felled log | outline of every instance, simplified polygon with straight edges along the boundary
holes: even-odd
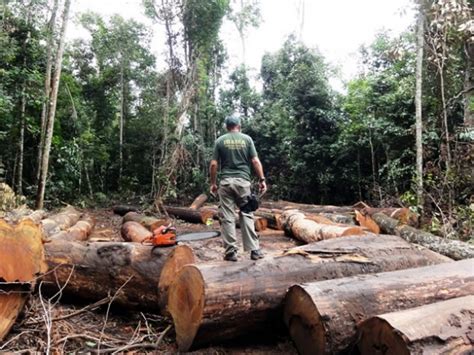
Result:
[[[162,267],[172,248],[154,248],[137,243],[121,242],[106,242],[82,243],[57,240],[50,243],[45,244],[46,259],[50,270],[55,270],[43,276],[43,290],[53,292],[64,286],[62,291],[64,295],[91,302],[100,300],[110,295],[114,296],[114,304],[120,305],[126,308],[138,308],[153,311],[159,311],[157,287]]]
[[[370,275],[358,276],[292,286],[289,290],[285,300],[284,319],[290,334],[297,347],[300,354],[334,354],[346,350],[356,339],[356,324],[378,314],[406,309],[448,299],[474,294],[474,259],[429,266]]]
[[[170,223],[170,220],[166,218],[158,218],[150,216],[146,216],[135,212],[128,212],[123,218],[123,223],[129,222],[131,221],[139,223],[151,231],[153,231],[159,227],[163,225],[166,225]]]
[[[123,216],[130,212],[137,212],[141,209],[139,207],[130,205],[117,205],[112,207],[113,213],[122,216]]]
[[[254,212],[254,215],[258,217],[265,218],[267,221],[267,226],[270,228],[278,230],[283,230],[283,227],[280,221],[280,217],[282,212],[281,210],[268,209],[264,208],[259,208],[258,210]]]
[[[41,223],[44,232],[46,236],[50,236],[61,231],[66,229],[77,223],[80,218],[81,213],[72,206],[68,206],[63,208],[59,213],[52,215],[47,218],[42,220]]]
[[[372,216],[377,213],[382,213],[388,216],[397,220],[402,223],[407,224],[411,226],[416,226],[418,223],[418,215],[410,210],[409,208],[380,208],[364,207],[360,212],[365,215]]]
[[[194,210],[189,208],[183,207],[177,207],[165,206],[165,209],[168,214],[187,222],[194,223],[199,223],[206,224],[208,221],[213,219],[214,213],[212,210],[203,208],[199,210]]]
[[[297,239],[307,243],[311,243],[325,239],[335,238],[352,235],[362,235],[366,233],[362,228],[354,226],[331,225],[318,223],[305,217],[305,215],[299,211],[295,210],[289,210],[282,213],[281,220],[283,225],[290,235]]]
[[[285,210],[286,209],[297,209],[304,212],[315,213],[353,213],[353,207],[349,206],[343,206],[321,205],[317,205],[297,203],[286,201],[264,201],[261,203],[261,207],[265,208]]]
[[[21,222],[15,226],[8,225],[4,220],[0,220],[0,342],[6,336],[13,325],[18,315],[21,311],[30,293],[34,288],[36,278],[42,273],[46,272],[47,268],[45,261],[41,229],[32,220],[26,220]]]
[[[380,227],[383,232],[390,234],[395,234],[410,242],[421,245],[441,254],[445,255],[455,260],[474,258],[474,245],[457,240],[451,240],[446,238],[442,238],[432,234],[401,223],[396,219],[389,217],[382,213],[375,213],[372,217],[374,220]]]
[[[159,305],[162,313],[166,314],[166,308],[167,304],[168,292],[170,286],[175,279],[179,271],[186,265],[195,263],[197,259],[191,247],[186,245],[178,245],[171,251],[168,257],[164,263],[158,284],[158,289]]]
[[[380,315],[366,320],[358,327],[360,335],[358,345],[361,354],[370,355],[379,353],[379,349],[384,349],[385,354],[468,354],[474,350],[474,341],[472,334],[474,307],[474,296],[472,295],[435,303],[402,311]]]
[[[179,350],[185,351],[210,342],[215,343],[249,333],[273,332],[281,326],[281,305],[287,289],[295,283],[336,278],[364,273],[371,273],[440,263],[450,259],[406,242],[395,236],[382,236],[365,235],[326,240],[291,249],[284,254],[277,256],[268,256],[256,262],[244,260],[237,263],[219,262],[183,266],[169,289],[168,308],[174,322]]]
[[[95,225],[95,218],[91,215],[86,215],[74,225],[70,228],[64,231],[62,231],[53,235],[48,239],[52,241],[57,240],[79,241],[83,241],[87,240],[93,229]]]
[[[42,210],[35,210],[30,214],[26,216],[22,217],[20,221],[25,219],[29,219],[35,223],[40,223],[42,219],[44,219],[47,215],[46,211]]]
[[[200,195],[196,197],[196,198],[193,202],[189,207],[191,209],[196,210],[202,207],[207,200],[208,198],[209,197],[205,194],[200,194]]]
[[[254,216],[254,223],[255,229],[258,233],[259,232],[266,230],[268,226],[268,220],[265,218],[257,216]],[[240,215],[236,214],[235,219],[235,223],[237,228],[240,228],[240,223],[239,216]]]
[[[341,224],[351,225],[355,225],[354,214],[354,213],[350,212],[352,213],[343,213],[345,214],[339,213],[319,213],[319,215],[327,218],[333,222]]]
[[[153,236],[152,232],[141,224],[133,221],[129,221],[122,224],[121,231],[121,235],[124,240],[128,242],[135,242],[140,243],[144,240]]]
[[[356,210],[355,213],[355,217],[359,225],[376,234],[380,234],[380,228],[376,222],[369,216],[371,215],[365,215],[362,213]]]

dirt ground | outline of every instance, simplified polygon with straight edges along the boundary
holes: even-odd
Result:
[[[139,311],[132,312],[116,307],[111,301],[94,304],[81,304],[79,300],[63,300],[60,293],[51,298],[42,296],[41,286],[28,301],[23,313],[4,342],[0,344],[0,353],[13,351],[21,353],[45,352],[50,351],[55,353],[74,352],[106,353],[129,352],[171,354],[178,352],[174,338],[174,331],[170,320],[158,315]],[[298,354],[288,335],[282,334],[263,339],[237,340],[229,343],[216,345],[194,351],[192,354]],[[92,214],[96,217],[96,225],[90,239],[96,241],[105,240],[122,241],[120,234],[122,218],[113,214],[111,210],[102,209],[83,211]],[[293,239],[288,238],[278,231],[266,230],[260,234],[261,246],[267,255],[278,253],[297,244]],[[220,238],[216,238],[207,242],[208,250],[201,256],[200,260],[221,260],[224,252]],[[192,224],[175,220],[178,234],[194,231],[213,230],[219,229],[218,221],[211,226]],[[239,260],[247,259],[249,255],[240,251]]]

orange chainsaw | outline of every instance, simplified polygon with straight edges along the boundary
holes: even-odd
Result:
[[[220,236],[220,232],[216,231],[206,232],[189,233],[177,236],[177,229],[171,225],[167,225],[161,226],[155,229],[152,236],[143,240],[142,244],[150,245],[160,247],[172,246],[177,244],[178,242],[187,241],[192,241],[212,238]]]

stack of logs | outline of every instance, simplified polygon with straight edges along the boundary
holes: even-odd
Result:
[[[278,230],[299,242],[300,246],[268,252],[263,260],[244,260],[234,263],[219,260],[210,250],[206,240],[168,248],[156,248],[140,243],[160,227],[174,222],[170,217],[176,217],[191,223],[208,224],[219,217],[216,206],[204,206],[207,196],[201,195],[188,207],[165,207],[163,217],[146,216],[131,206],[117,206],[114,211],[123,216],[120,242],[87,240],[94,227],[94,218],[69,206],[56,214],[46,217],[44,212],[37,211],[13,226],[0,220],[0,285],[0,340],[7,334],[21,308],[39,280],[42,292],[55,292],[61,288],[64,295],[93,302],[115,295],[113,303],[129,308],[145,309],[171,317],[174,324],[178,349],[184,351],[237,338],[249,334],[273,334],[287,330],[300,353],[338,353],[357,347],[362,354],[372,354],[383,348],[390,353],[431,352],[459,352],[473,350],[472,315],[474,311],[474,247],[466,243],[444,239],[416,229],[416,215],[404,208],[375,209],[361,203],[350,207],[309,205],[281,201],[264,203],[256,213],[258,231]]]

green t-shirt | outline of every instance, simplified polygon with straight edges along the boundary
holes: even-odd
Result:
[[[245,134],[238,132],[230,132],[223,135],[216,140],[214,150],[213,159],[219,162],[221,169],[220,178],[233,177],[239,177],[251,181],[251,160],[258,155],[257,154],[252,138]]]

